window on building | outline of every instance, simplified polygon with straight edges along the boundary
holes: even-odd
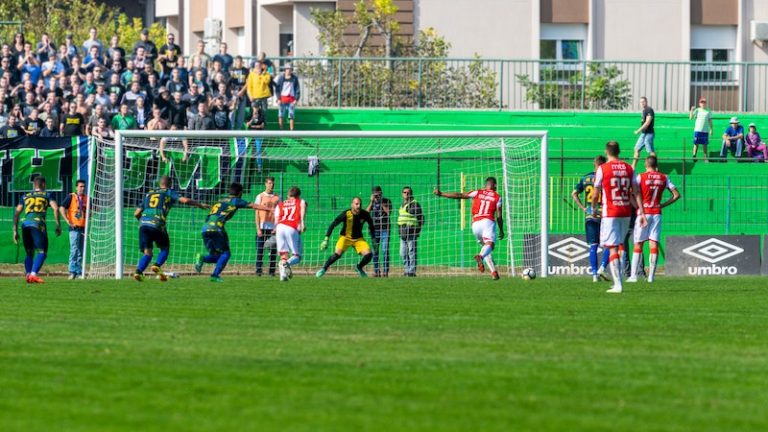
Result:
[[[696,83],[729,83],[735,81],[736,77],[734,61],[737,33],[735,26],[692,26],[691,38],[690,61],[695,62],[691,66],[691,82]]]
[[[293,33],[281,33],[279,39],[280,52],[280,56],[284,57],[293,56]]]
[[[584,60],[584,48],[587,35],[587,24],[541,24],[540,43],[540,57],[543,61],[541,65],[540,79],[547,81],[566,81],[582,68],[578,61]]]

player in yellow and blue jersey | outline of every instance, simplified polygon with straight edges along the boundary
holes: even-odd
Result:
[[[601,264],[599,268],[597,264],[598,260],[598,246],[600,234],[600,217],[601,213],[599,208],[593,211],[592,206],[592,198],[595,191],[594,183],[595,175],[594,171],[583,176],[572,192],[572,197],[581,210],[585,212],[585,221],[586,241],[589,246],[589,259],[593,281],[597,282],[599,278],[608,279],[605,273],[605,269],[608,264],[609,256],[609,252],[604,250]],[[606,162],[606,158],[600,154],[594,160],[595,170],[600,166]],[[585,197],[584,203],[579,197],[583,193]]]
[[[200,208],[207,209],[207,205],[179,195],[175,190],[171,189],[171,180],[169,176],[164,176],[159,179],[159,188],[150,190],[145,196],[141,206],[135,209],[134,216],[140,221],[139,238],[139,245],[143,254],[140,259],[133,277],[140,282],[144,280],[144,272],[153,258],[153,244],[161,250],[157,259],[150,269],[163,281],[167,281],[167,277],[161,268],[167,259],[169,254],[170,242],[166,227],[167,219],[170,210],[176,203],[180,203]]]
[[[231,183],[229,190],[229,196],[221,199],[210,207],[210,211],[202,228],[202,236],[205,247],[208,251],[208,255],[196,254],[195,269],[197,273],[201,272],[204,263],[216,263],[210,278],[211,282],[222,282],[220,275],[226,266],[231,256],[229,240],[225,227],[226,223],[234,216],[238,209],[247,208],[271,212],[274,207],[250,203],[242,199],[243,186],[238,183]]]
[[[48,244],[46,217],[47,211],[49,207],[53,210],[56,227],[55,232],[57,236],[61,236],[60,218],[56,201],[46,191],[46,182],[43,177],[39,176],[33,179],[34,191],[24,194],[15,209],[13,221],[13,242],[18,245],[18,225],[21,213],[25,215],[22,224],[22,239],[26,255],[24,264],[27,283],[44,283],[38,274],[47,256]]]

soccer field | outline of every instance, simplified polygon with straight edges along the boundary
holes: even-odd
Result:
[[[250,277],[228,277],[225,284],[210,284],[205,277],[183,277],[164,284],[153,280],[140,284],[131,280],[74,282],[49,277],[44,285],[24,285],[20,278],[0,279],[0,431],[100,431],[123,430],[162,431],[254,430],[275,431],[403,431],[622,430],[743,431],[768,429],[768,308],[765,278],[713,279],[660,279],[654,284],[627,285],[624,295],[604,294],[607,285],[572,279],[538,279],[527,283],[518,279],[371,279],[297,277],[288,283]]]

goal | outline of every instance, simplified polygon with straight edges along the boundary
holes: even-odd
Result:
[[[160,176],[170,175],[174,189],[186,197],[211,204],[226,194],[231,181],[244,184],[243,198],[252,202],[263,189],[266,177],[275,178],[275,193],[284,198],[292,185],[300,188],[302,198],[307,201],[306,231],[302,236],[304,254],[293,274],[312,275],[331,253],[341,228],[334,229],[328,250],[318,250],[326,230],[335,217],[350,206],[353,197],[361,197],[363,208],[369,204],[372,188],[379,185],[392,204],[387,247],[379,240],[378,267],[382,273],[387,252],[389,276],[397,276],[403,273],[397,217],[403,187],[410,186],[423,211],[425,221],[417,245],[417,275],[469,275],[476,271],[473,258],[480,248],[471,231],[471,201],[443,199],[432,194],[434,189],[466,192],[483,187],[486,177],[497,177],[507,237],[497,242],[493,255],[500,273],[513,276],[528,267],[535,268],[540,276],[546,276],[548,215],[547,135],[544,131],[422,132],[373,132],[121,131],[112,142],[94,138],[91,153],[90,217],[87,228],[86,276],[120,278],[132,272],[141,253],[138,246],[138,224],[132,214],[150,188],[155,187]],[[182,274],[192,273],[195,253],[204,252],[200,231],[207,213],[199,209],[178,205],[171,210],[167,223],[171,246],[166,270]],[[254,275],[256,259],[256,223],[253,209],[241,209],[227,225],[232,255],[226,274]],[[350,249],[327,274],[352,274],[359,257]],[[269,254],[264,254],[264,274],[269,270]],[[365,238],[372,247],[374,242],[365,229]],[[366,269],[372,275],[375,266],[372,262]]]

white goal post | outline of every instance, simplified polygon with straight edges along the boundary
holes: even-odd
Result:
[[[528,266],[534,268],[541,277],[546,277],[549,220],[548,141],[547,131],[331,132],[325,131],[130,131],[116,131],[115,141],[93,140],[91,194],[87,272],[89,277],[122,277],[130,271],[138,249],[133,232],[132,210],[161,174],[187,178],[174,180],[174,186],[181,194],[210,204],[226,193],[224,188],[233,178],[244,184],[246,191],[243,198],[252,202],[261,189],[265,176],[279,177],[282,193],[291,184],[302,184],[302,197],[311,197],[308,215],[320,214],[305,234],[305,265],[315,268],[327,253],[316,252],[316,245],[336,213],[347,207],[351,197],[360,195],[366,207],[372,184],[381,184],[392,199],[390,261],[394,269],[399,267],[397,221],[399,188],[412,184],[419,187],[417,195],[425,208],[426,223],[419,246],[424,252],[422,274],[470,274],[472,257],[480,249],[472,244],[468,204],[440,199],[432,195],[430,185],[449,191],[467,191],[481,187],[485,176],[497,176],[508,237],[498,243],[494,256],[502,274],[515,275]],[[199,228],[205,218],[205,212],[174,209],[169,216],[169,231],[172,245],[179,244],[185,255],[172,252],[168,263],[183,272],[190,271],[188,248],[202,249]],[[251,210],[249,216],[239,215],[234,242],[242,241],[238,251],[233,250],[233,262],[247,266],[255,253],[244,237],[256,233]],[[217,184],[202,178],[204,167],[216,165],[220,177]],[[162,140],[170,157],[160,160],[159,145]],[[311,167],[313,158],[318,173],[301,171]],[[182,144],[190,150],[181,158]],[[336,242],[337,227],[331,241]]]

